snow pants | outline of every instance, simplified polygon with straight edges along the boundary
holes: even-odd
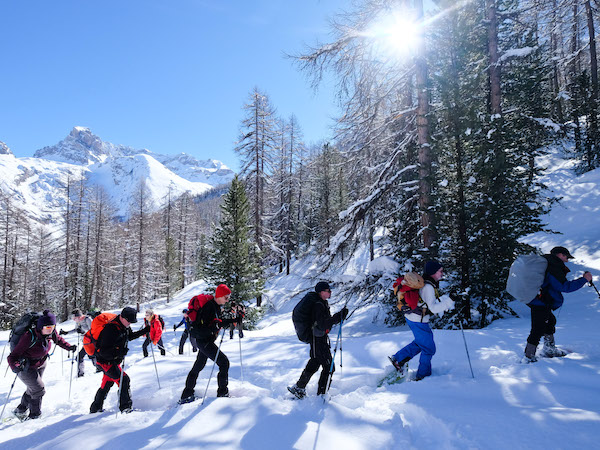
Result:
[[[194,352],[196,352],[198,348],[197,347],[196,339],[190,335],[189,330],[185,329],[182,334],[179,345],[179,354],[183,354],[184,352],[184,346],[186,341],[189,335],[190,342],[192,346]]]
[[[116,383],[118,387],[121,376],[122,369],[120,364],[110,363],[98,363],[97,364],[102,370],[104,374],[101,385],[96,394],[93,402],[90,408],[90,412],[93,413],[103,410],[103,404],[112,386]],[[132,403],[130,387],[130,377],[123,371],[123,383],[121,387],[121,391],[119,401],[119,407],[120,411],[127,409],[132,407]]]
[[[85,348],[83,348],[79,351],[77,359],[78,363],[78,372],[77,376],[80,377],[84,376],[85,358],[87,355],[91,359],[95,367],[96,365],[96,361],[95,357],[91,356],[89,356],[85,350]]]
[[[26,390],[21,399],[21,401],[17,408],[20,412],[24,412],[29,408],[31,416],[39,416],[41,413],[41,408],[42,398],[45,393],[45,386],[43,382],[42,377],[46,367],[46,361],[40,367],[27,369],[18,373],[18,377],[26,386]]]
[[[181,398],[183,399],[194,395],[194,390],[199,373],[205,366],[208,359],[214,360],[220,369],[217,376],[218,386],[217,395],[223,395],[228,393],[228,372],[230,364],[226,355],[220,351],[215,343],[211,341],[207,342],[197,341],[198,349],[198,354],[195,362],[187,377],[185,387],[182,393]]]
[[[230,339],[233,339],[235,329],[237,328],[238,330],[239,338],[243,338],[243,327],[242,323],[236,324],[237,323],[233,323],[231,324],[230,325]]]
[[[310,358],[297,383],[295,384],[300,388],[305,388],[313,375],[318,371],[319,367],[323,367],[321,373],[318,383],[317,395],[325,394],[327,388],[327,384],[330,369],[332,369],[332,374],[335,370],[335,366],[332,367],[332,356],[330,350],[330,344],[327,336],[313,338],[310,343]]]
[[[539,344],[540,340],[543,335],[553,335],[555,332],[556,318],[549,306],[545,306],[529,305],[531,312],[531,330],[527,340],[528,343],[536,346]]]
[[[146,338],[142,346],[143,353],[144,357],[148,357],[148,347],[151,342],[151,341],[150,337],[146,337]],[[157,343],[157,346],[160,350],[161,355],[164,356],[166,355],[166,351],[164,347],[162,336]]]
[[[414,322],[407,319],[406,321],[413,334],[415,339],[409,344],[396,353],[393,357],[399,362],[407,359],[411,359],[415,356],[421,353],[416,377],[417,381],[432,374],[431,362],[432,358],[436,351],[433,335],[432,331],[428,323]]]

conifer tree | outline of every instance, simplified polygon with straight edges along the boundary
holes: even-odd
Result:
[[[211,243],[211,253],[208,258],[205,273],[208,281],[214,286],[224,283],[232,289],[231,303],[247,305],[251,299],[260,297],[264,285],[264,281],[258,261],[259,256],[254,243],[250,240],[251,227],[249,219],[250,206],[244,185],[236,175],[228,192],[224,197],[221,207],[221,220],[214,233]]]

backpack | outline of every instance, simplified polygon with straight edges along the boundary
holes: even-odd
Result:
[[[162,317],[161,316],[157,316],[161,324],[162,329],[164,330],[165,326],[165,323]]]
[[[541,287],[544,281],[546,272],[548,265],[548,261],[543,256],[533,254],[519,256],[513,263],[510,268],[506,286],[506,291],[512,296],[519,301],[528,304],[540,294]]]
[[[313,323],[311,323],[312,313],[313,308],[318,298],[316,293],[314,296],[309,293],[302,298],[294,308],[292,315],[292,319],[297,336],[299,340],[305,343],[310,343],[313,335],[312,330]]]
[[[97,340],[102,330],[103,330],[107,323],[113,320],[117,317],[117,314],[109,313],[102,313],[96,316],[92,321],[92,325],[90,330],[84,334],[83,339],[83,346],[86,352],[90,356],[94,356],[97,350],[96,347]]]
[[[18,343],[21,338],[26,332],[31,331],[32,338],[31,343],[29,347],[30,348],[35,344],[36,340],[36,336],[33,330],[35,327],[38,320],[43,314],[36,312],[28,312],[19,318],[13,327],[11,331],[9,339],[11,353]]]
[[[393,285],[394,293],[397,299],[397,308],[404,313],[415,310],[417,308],[419,300],[419,291],[425,284],[421,275],[413,272],[408,272],[402,277],[397,278]]]
[[[193,325],[195,323],[197,318],[198,318],[198,314],[203,306],[211,300],[215,299],[212,295],[206,294],[201,294],[196,296],[195,296],[189,301],[188,308],[188,316]]]

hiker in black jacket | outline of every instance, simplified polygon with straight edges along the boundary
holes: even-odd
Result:
[[[231,291],[224,283],[216,287],[215,296],[202,295],[206,301],[195,316],[191,330],[191,334],[195,338],[198,349],[198,354],[195,362],[187,377],[185,387],[181,396],[180,403],[187,403],[196,399],[194,390],[199,373],[205,366],[208,359],[215,361],[219,368],[217,376],[218,386],[217,397],[229,397],[228,384],[228,372],[230,363],[226,355],[220,351],[215,342],[221,328],[227,327],[230,323],[234,323],[237,319],[221,319],[221,306],[229,301]]]
[[[122,369],[120,365],[128,352],[128,342],[144,335],[150,331],[149,325],[136,332],[131,331],[130,325],[137,322],[136,309],[131,307],[125,307],[119,315],[104,326],[97,339],[96,346],[97,365],[101,368],[104,374],[101,385],[90,408],[91,413],[103,411],[103,404],[113,384],[119,384],[122,375],[122,383],[119,401],[119,408],[121,412],[131,412],[132,402],[130,388],[130,378]]]
[[[311,323],[313,324],[312,331],[312,338],[310,342],[310,358],[298,381],[294,386],[288,387],[289,391],[298,398],[303,398],[306,394],[305,388],[313,375],[322,367],[321,373],[318,384],[317,395],[325,394],[327,387],[327,382],[329,375],[330,367],[335,372],[335,367],[332,368],[332,359],[328,334],[332,327],[346,318],[349,310],[345,307],[331,317],[328,300],[331,296],[331,289],[328,283],[322,281],[317,283],[314,292],[309,292],[305,297],[312,297]]]

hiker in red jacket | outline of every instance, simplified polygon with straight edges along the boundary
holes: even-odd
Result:
[[[159,347],[162,356],[166,356],[166,351],[163,344],[162,335],[164,327],[164,321],[158,314],[154,314],[153,310],[150,309],[145,312],[144,325],[150,327],[150,331],[147,335],[142,347],[144,357],[148,357],[148,346],[152,341],[152,344]]]
[[[220,329],[239,319],[221,319],[221,306],[228,302],[232,291],[224,284],[216,287],[215,296],[203,295],[194,297],[189,303],[190,317],[193,321],[191,331],[192,336],[196,339],[198,350],[197,358],[186,379],[186,384],[181,396],[180,403],[187,403],[195,400],[194,390],[199,373],[205,366],[208,359],[214,360],[219,367],[217,378],[218,384],[217,397],[229,397],[228,382],[229,361],[226,355],[220,351],[215,342]],[[196,300],[200,303],[197,307]]]
[[[8,357],[8,363],[11,369],[27,387],[17,408],[12,412],[21,419],[38,419],[41,415],[41,408],[42,398],[45,393],[45,386],[42,379],[53,340],[59,346],[69,351],[75,351],[78,346],[70,344],[56,333],[56,316],[46,309],[38,320],[35,328],[23,334],[15,347]],[[29,416],[25,415],[29,408]]]
[[[125,307],[119,315],[105,325],[98,337],[96,344],[97,363],[104,373],[101,386],[96,393],[95,398],[90,408],[90,413],[102,412],[103,404],[113,384],[119,384],[122,375],[122,383],[119,401],[119,408],[121,412],[131,412],[132,402],[130,390],[130,379],[120,366],[128,351],[128,342],[142,336],[150,331],[148,326],[136,332],[131,332],[130,325],[137,322],[136,309],[131,307]]]

